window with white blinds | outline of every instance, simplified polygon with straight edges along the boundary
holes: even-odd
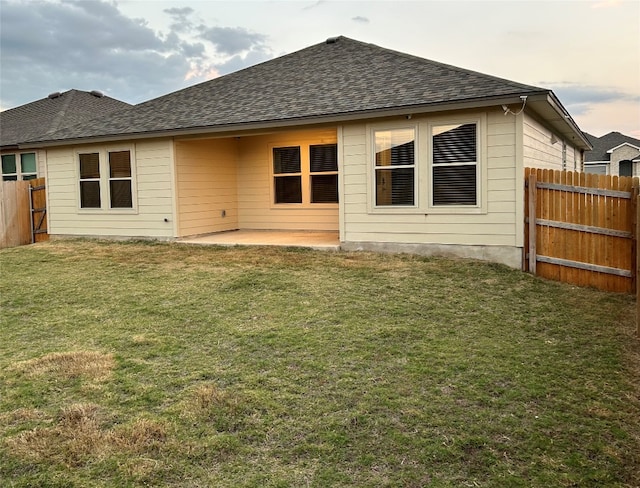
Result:
[[[466,123],[464,124],[457,124],[433,126],[431,135],[432,159],[432,205],[437,206],[476,206],[478,202],[478,164],[477,123]]]
[[[375,206],[413,206],[415,202],[415,187],[416,179],[415,172],[416,168],[415,159],[415,128],[404,128],[402,129],[380,130],[374,132],[375,158],[375,179],[376,191]]]

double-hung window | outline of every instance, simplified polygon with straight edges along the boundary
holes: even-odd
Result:
[[[432,206],[476,206],[478,202],[478,128],[476,123],[466,123],[462,124],[436,125],[431,127],[432,168]]]
[[[416,169],[415,158],[415,128],[403,128],[402,129],[378,130],[374,132],[375,158],[375,206],[415,206]]]
[[[31,152],[32,153],[5,154],[1,156],[2,166],[2,177],[3,181],[8,181],[29,180],[37,178],[37,171],[36,154]]]
[[[309,146],[310,154],[310,171],[311,203],[338,203],[338,175],[337,144],[323,144]]]
[[[109,180],[110,200],[111,208],[132,208],[132,187],[131,164],[130,151],[118,151],[116,152],[109,152]]]
[[[79,200],[81,209],[133,209],[133,185],[131,152],[127,150],[117,150],[115,151],[103,151],[78,153],[79,171]]]
[[[79,153],[80,177],[80,208],[101,208],[101,195],[100,172],[100,160],[99,153]]]
[[[275,203],[302,203],[302,179],[300,149],[297,145],[292,147],[279,147],[273,149],[273,167],[275,191]]]
[[[338,161],[336,144],[312,144],[312,145],[280,147],[273,147],[273,166],[274,204],[300,204],[304,206],[322,204],[338,204]]]

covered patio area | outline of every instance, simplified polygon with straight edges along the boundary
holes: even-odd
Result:
[[[302,231],[268,230],[235,230],[210,234],[202,236],[182,238],[177,241],[183,243],[205,245],[217,245],[228,246],[243,245],[295,247],[302,247],[320,250],[329,250],[336,251],[340,249],[339,235],[338,231]]]

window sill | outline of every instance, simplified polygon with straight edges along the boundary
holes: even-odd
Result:
[[[424,208],[410,207],[394,207],[390,208],[382,207],[372,207],[367,213],[370,215],[480,215],[489,213],[485,208],[475,207],[447,207],[443,208],[439,207]]]
[[[94,209],[78,209],[77,212],[80,215],[138,215],[138,209],[100,209],[96,208]]]
[[[270,209],[275,210],[290,210],[294,209],[299,210],[314,210],[329,209],[333,209],[337,210],[339,207],[339,203],[282,203],[280,204],[271,204]]]

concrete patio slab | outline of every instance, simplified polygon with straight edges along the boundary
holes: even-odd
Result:
[[[320,250],[340,250],[339,236],[338,232],[292,231],[241,230],[236,230],[180,239],[176,242],[192,244],[230,246],[241,245],[271,246],[294,247],[302,247]]]

